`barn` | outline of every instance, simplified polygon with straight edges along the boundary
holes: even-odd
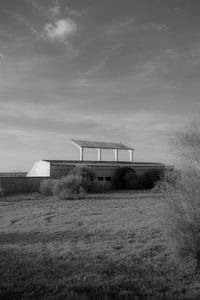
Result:
[[[136,172],[136,174],[141,175],[149,170],[157,170],[161,171],[165,170],[167,166],[161,163],[138,162],[134,162],[133,155],[134,148],[124,145],[120,143],[110,143],[89,141],[77,140],[70,140],[74,145],[79,148],[80,154],[79,160],[40,160],[35,163],[28,173],[26,177],[43,177],[60,178],[67,175],[75,166],[80,165],[84,165],[90,167],[94,172],[96,176],[99,181],[111,181],[112,177],[118,167],[128,167],[133,168]],[[87,148],[96,149],[97,153],[97,160],[93,161],[84,160],[84,152]],[[112,149],[114,153],[114,159],[111,161],[102,161],[102,149]],[[129,161],[119,161],[118,154],[122,150],[129,151]]]

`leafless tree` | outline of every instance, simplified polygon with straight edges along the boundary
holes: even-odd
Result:
[[[178,252],[182,257],[191,256],[195,258],[197,265],[197,267],[200,271],[200,128],[197,123],[192,123],[176,134],[172,140],[173,145],[179,158],[181,161],[181,167],[180,171],[176,171],[168,170],[165,174],[162,180],[158,183],[157,188],[166,194],[166,198],[170,200],[168,203],[170,204],[170,224],[172,236],[176,244]]]
[[[186,167],[188,165],[196,168],[200,168],[200,126],[198,122],[194,122],[189,124],[184,128],[178,132],[172,137],[171,142],[172,148],[175,152],[176,153],[178,158],[181,159],[181,165]]]

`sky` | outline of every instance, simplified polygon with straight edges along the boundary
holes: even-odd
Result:
[[[199,0],[50,0],[0,0],[0,171],[27,171],[38,159],[79,159],[79,150],[69,143],[71,138],[99,141],[121,142],[135,148],[134,161],[155,161],[170,164],[174,164],[174,157],[168,141],[173,134],[188,122],[199,118],[200,106],[200,35]],[[86,159],[95,159],[97,155],[96,151],[87,150]],[[114,156],[109,151],[103,154],[103,159],[109,159]],[[120,153],[120,159],[128,159],[128,154]]]

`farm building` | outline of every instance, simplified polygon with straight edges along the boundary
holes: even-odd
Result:
[[[155,163],[133,162],[133,154],[134,148],[126,146],[120,143],[115,143],[95,142],[91,141],[71,140],[74,145],[79,148],[80,152],[80,160],[40,160],[36,162],[28,173],[26,177],[44,177],[59,178],[65,176],[69,173],[71,169],[78,165],[85,165],[91,168],[94,172],[99,181],[111,181],[112,177],[118,167],[130,167],[134,169],[138,175],[142,175],[144,173],[149,170],[157,170],[161,171],[165,169],[166,165],[159,163]],[[84,152],[86,148],[96,149],[98,157],[96,161],[90,161],[84,160]],[[114,157],[113,161],[102,161],[102,149],[112,149],[114,152]],[[129,152],[130,157],[129,161],[119,161],[118,156],[118,152],[121,150],[125,150]]]

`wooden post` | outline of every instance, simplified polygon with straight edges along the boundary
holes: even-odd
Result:
[[[98,157],[98,161],[101,161],[101,148],[99,148],[97,149]]]
[[[133,162],[133,149],[131,150],[129,150],[130,160],[130,162]]]
[[[80,161],[83,161],[84,159],[83,153],[83,149],[84,148],[80,147]]]
[[[114,149],[115,158],[115,162],[118,162],[118,149]]]

